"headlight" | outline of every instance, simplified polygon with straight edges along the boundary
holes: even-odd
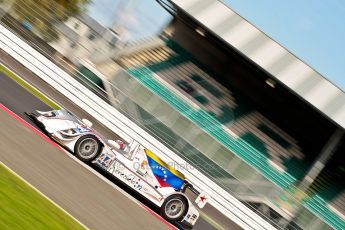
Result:
[[[76,133],[74,129],[70,129],[65,132],[69,134],[69,135],[74,134]]]
[[[66,138],[68,138],[74,137],[80,134],[74,129],[68,129],[66,130],[62,130],[57,132],[63,137]]]

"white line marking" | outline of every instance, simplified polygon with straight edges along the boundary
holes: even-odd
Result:
[[[69,157],[96,176],[103,181],[118,191],[123,195],[143,209],[148,212],[153,216],[155,217],[168,226],[172,229],[176,229],[175,227],[162,217],[159,214],[155,215],[155,212],[152,210],[147,206],[126,192],[124,190],[107,179],[98,172],[89,166],[79,160],[79,159],[63,148],[56,142],[48,137],[42,132],[40,130],[33,126],[15,113],[11,111],[11,110],[4,106],[9,111],[14,114],[16,120],[20,119],[19,120],[24,123],[37,134],[39,133],[42,135],[40,135],[44,140],[43,136],[47,137],[46,141],[50,140],[53,143],[55,143],[54,146],[59,149]],[[37,189],[27,182],[32,187],[41,194],[43,194],[37,190]],[[16,175],[18,175],[19,174],[14,173],[14,171],[9,169],[12,172]],[[64,212],[68,213],[69,216],[71,216],[67,211],[63,210]],[[79,224],[80,222],[73,217],[71,218],[75,219]],[[61,209],[63,209],[55,203],[53,202],[57,206]],[[50,199],[45,196],[44,197],[51,201]],[[7,169],[8,167],[6,166],[1,162]],[[84,227],[86,225],[80,224]],[[14,116],[10,114],[10,116],[12,116],[13,117]],[[18,178],[19,177],[22,179],[19,175]],[[131,189],[134,191],[136,190]],[[26,182],[24,179],[23,180]]]
[[[63,108],[63,106],[62,106],[54,100],[52,98],[49,94],[42,90],[39,90],[33,83],[28,81],[28,80],[22,78],[14,69],[3,62],[3,60],[1,60],[0,63],[0,65],[4,67],[6,69],[11,72],[28,85],[39,92],[54,104],[55,104],[61,108]],[[22,87],[19,83],[14,80],[18,85]],[[28,68],[27,70],[30,72],[31,72]],[[26,69],[25,66],[24,69]],[[34,95],[33,95],[33,96],[37,97]],[[6,74],[5,72],[4,74]],[[32,74],[34,74],[33,72]],[[44,101],[43,103],[45,103]]]
[[[79,224],[86,229],[89,230],[89,228],[87,227],[77,219],[64,209],[48,197],[40,191],[30,183],[22,177],[15,172],[1,161],[0,160],[0,165],[4,167],[6,169],[11,173],[27,184],[28,186],[40,195],[46,199],[54,205],[68,216]]]

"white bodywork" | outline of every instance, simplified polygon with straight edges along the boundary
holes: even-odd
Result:
[[[183,220],[189,224],[194,225],[199,216],[199,212],[190,201],[183,193],[175,191],[174,187],[161,187],[149,166],[147,164],[147,157],[144,151],[144,147],[133,141],[129,146],[129,151],[130,155],[126,156],[120,151],[114,148],[107,146],[101,154],[96,158],[94,162],[126,184],[144,196],[157,206],[161,207],[165,199],[172,194],[181,194],[187,198],[189,208]]]
[[[180,222],[192,226],[195,224],[199,216],[199,212],[193,204],[184,193],[177,191],[172,187],[162,186],[154,175],[152,170],[148,163],[147,155],[145,152],[145,148],[134,140],[127,145],[126,151],[119,149],[115,141],[107,141],[91,128],[92,123],[86,119],[80,120],[65,110],[55,110],[56,117],[49,117],[49,112],[44,112],[36,111],[39,115],[34,116],[36,120],[43,125],[43,127],[48,133],[50,137],[68,149],[73,152],[78,139],[84,135],[95,135],[104,146],[101,152],[92,162],[118,179],[142,195],[157,206],[161,208],[166,198],[174,194],[179,194],[185,197],[188,202],[188,211]],[[77,130],[77,133],[69,133],[69,130]]]

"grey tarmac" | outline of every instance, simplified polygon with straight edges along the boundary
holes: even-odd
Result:
[[[93,122],[94,128],[107,138],[112,139],[118,138],[119,137],[106,127],[95,120],[88,114],[70,100],[50,86],[7,54],[0,50],[0,61],[18,75],[24,79],[56,102],[72,112],[81,118],[86,118]],[[24,115],[24,112],[30,111],[36,109],[47,110],[51,108],[25,90],[15,82],[0,72],[0,102],[31,124],[33,123]],[[241,228],[229,219],[224,216],[211,206],[207,205],[207,207],[203,210],[212,221],[217,223],[221,228],[219,229],[232,229],[236,230]],[[200,218],[194,229],[198,230],[217,229],[204,218]],[[62,167],[59,169],[73,170],[69,164]],[[41,165],[33,163],[33,168],[39,168]],[[25,174],[31,174],[30,169],[28,169]],[[65,190],[65,187],[60,187],[59,190]],[[68,161],[74,161],[68,157],[67,157]],[[61,195],[55,194],[56,198]],[[96,192],[94,196],[99,196]],[[41,183],[45,183],[44,179]],[[101,186],[100,190],[104,188]],[[78,219],[76,215],[72,214]],[[106,184],[102,181],[99,182]],[[41,151],[45,151],[43,148]]]

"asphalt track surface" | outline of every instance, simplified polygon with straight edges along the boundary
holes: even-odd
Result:
[[[128,198],[68,156],[50,144],[42,144],[42,138],[34,142],[37,138],[30,138],[19,130],[21,125],[11,123],[16,129],[9,127],[10,123],[3,122],[3,112],[1,112],[1,124],[0,132],[6,132],[7,139],[1,137],[0,142],[1,149],[0,160],[37,188],[44,194],[53,200],[73,216],[91,229],[169,229],[169,226],[150,212]],[[96,121],[71,101],[41,80],[6,54],[0,51],[0,61],[49,97],[78,116],[92,121],[95,129],[102,133],[106,138],[115,139],[117,135]],[[34,110],[50,110],[50,107],[25,90],[15,82],[0,72],[0,102],[20,117],[33,125],[31,121],[23,113]],[[208,206],[205,210],[211,218],[225,229],[240,229],[237,225],[222,215],[212,207]],[[194,229],[198,230],[211,229],[216,229],[201,217]],[[150,207],[147,202],[120,184],[120,187]],[[16,151],[18,155],[12,154]],[[116,181],[110,180],[118,185]]]
[[[0,158],[2,162],[18,174],[86,226],[91,229],[133,229],[133,225],[138,229],[170,229],[167,225],[148,211],[126,197],[117,190],[105,183],[92,173],[68,157],[62,149],[45,139],[1,109],[0,110],[0,118],[1,122],[0,129],[1,140],[0,143],[1,149]]]

